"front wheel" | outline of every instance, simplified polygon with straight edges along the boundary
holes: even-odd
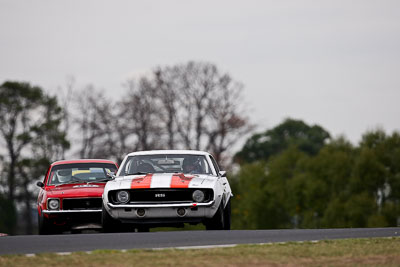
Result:
[[[101,217],[102,228],[103,232],[108,233],[117,232],[121,223],[117,220],[111,217],[105,208],[103,203],[102,210],[102,219]]]
[[[38,229],[39,235],[48,235],[53,233],[53,227],[51,223],[50,224],[49,219],[45,218],[43,212],[40,213],[42,214],[38,215]]]
[[[213,217],[205,223],[206,229],[207,230],[223,230],[224,228],[225,223],[224,219],[224,214],[223,203],[221,202],[219,207],[217,211]]]
[[[224,210],[224,230],[230,230],[231,228],[231,203],[230,199],[229,199],[227,204]]]
[[[136,228],[137,232],[149,232],[150,231],[149,227],[145,227],[141,226],[143,227],[138,227]]]

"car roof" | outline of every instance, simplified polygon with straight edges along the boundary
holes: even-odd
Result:
[[[172,154],[182,154],[201,155],[210,155],[210,153],[202,151],[192,150],[151,150],[149,151],[141,151],[129,153],[128,156],[141,155],[153,155]]]
[[[83,163],[108,163],[113,164],[117,166],[118,166],[116,163],[110,160],[102,159],[74,159],[70,160],[62,160],[54,162],[50,165],[52,166],[66,164]]]

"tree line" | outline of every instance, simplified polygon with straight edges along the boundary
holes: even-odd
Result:
[[[354,146],[343,137],[332,138],[328,132],[318,125],[310,126],[299,120],[287,119],[275,128],[254,135],[248,139],[242,150],[235,155],[235,160],[241,164],[240,171],[231,181],[235,195],[232,205],[233,209],[233,226],[238,229],[304,228],[367,227],[399,226],[400,222],[400,135],[397,131],[389,135],[379,129],[366,132],[358,145]]]
[[[200,62],[189,62],[182,64],[155,68],[149,73],[135,80],[126,81],[125,90],[121,95],[107,94],[91,85],[78,89],[72,80],[57,96],[52,96],[40,87],[21,82],[6,81],[0,87],[0,232],[16,234],[17,213],[23,217],[23,228],[19,225],[18,233],[33,233],[32,214],[35,208],[34,182],[42,177],[50,163],[67,157],[82,158],[108,158],[120,162],[127,152],[154,149],[196,149],[210,151],[224,168],[228,166],[232,158],[239,171],[228,174],[234,195],[232,202],[232,227],[238,229],[307,228],[395,226],[400,225],[400,133],[387,134],[382,130],[369,131],[364,134],[359,144],[353,145],[343,137],[333,138],[327,130],[318,125],[308,125],[301,120],[287,119],[277,126],[249,137],[239,152],[233,155],[232,147],[254,128],[248,116],[242,93],[243,85],[210,63]]]
[[[247,134],[252,127],[247,116],[244,104],[242,100],[242,84],[233,80],[229,74],[223,73],[213,64],[197,62],[188,63],[156,68],[149,74],[137,80],[129,80],[125,83],[126,93],[119,99],[112,101],[102,93],[89,87],[74,93],[78,97],[71,106],[74,111],[75,127],[80,130],[80,147],[79,154],[81,158],[106,157],[116,157],[119,162],[126,152],[153,149],[194,149],[211,151],[219,161],[225,161],[229,156],[229,150],[243,135]]]
[[[191,61],[183,64],[155,68],[149,73],[135,80],[126,80],[125,91],[119,96],[107,94],[91,85],[78,89],[72,79],[57,96],[52,96],[41,88],[25,82],[6,81],[0,87],[0,170],[0,232],[16,233],[17,211],[23,210],[24,228],[18,231],[29,234],[33,232],[32,212],[35,206],[34,182],[43,175],[51,162],[69,157],[88,158],[108,158],[120,162],[126,153],[143,150],[158,149],[193,149],[210,151],[221,162],[228,163],[232,153],[231,148],[238,140],[252,129],[246,111],[242,94],[243,85],[232,78],[228,73],[224,73],[211,63]]]

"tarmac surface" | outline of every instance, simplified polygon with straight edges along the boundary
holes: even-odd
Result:
[[[180,248],[185,247],[220,246],[240,244],[253,244],[298,241],[309,241],[354,238],[385,237],[396,237],[400,236],[400,228],[351,228],[347,229],[307,229],[273,230],[242,230],[220,231],[204,231],[200,230],[186,231],[153,232],[141,233],[114,233],[106,234],[102,233],[80,234],[69,234],[42,236],[41,235],[9,236],[4,236],[0,237],[0,255],[11,254],[31,254],[52,252],[57,253],[63,253],[81,251],[90,251],[102,249],[114,249],[118,250],[139,249]]]

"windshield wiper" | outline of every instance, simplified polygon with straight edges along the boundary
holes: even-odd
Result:
[[[85,181],[79,180],[73,180],[71,181],[59,184],[55,185],[57,186],[55,187],[68,184],[80,183],[83,183]]]
[[[134,172],[136,173],[131,173],[127,174],[127,176],[132,175],[139,175],[148,174],[145,172]]]
[[[103,182],[111,181],[113,179],[105,178],[103,179],[96,180],[90,181],[85,182],[88,184],[90,183]]]

